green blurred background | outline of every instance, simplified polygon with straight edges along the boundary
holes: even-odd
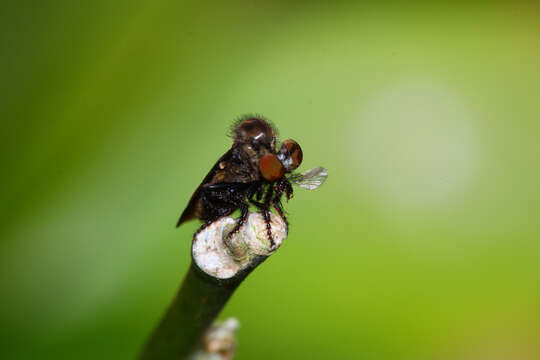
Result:
[[[221,316],[237,316],[241,322],[237,359],[540,359],[540,167],[540,8],[526,3],[461,3],[447,6],[309,1],[242,2],[102,1],[20,1],[0,5],[1,130],[0,285],[0,359],[132,359],[174,295],[189,264],[190,237],[199,224],[192,222],[177,230],[173,227],[188,198],[217,158],[231,145],[225,131],[236,116],[250,112],[262,113],[277,124],[282,136],[296,139],[304,149],[304,170],[321,164],[329,169],[329,181],[314,193],[300,190],[288,205],[292,232],[283,247],[241,285]]]

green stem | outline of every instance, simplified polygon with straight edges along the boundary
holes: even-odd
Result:
[[[179,291],[158,326],[154,331],[146,345],[139,359],[144,360],[186,359],[198,345],[202,336],[207,328],[211,325],[237,287],[255,266],[243,271],[233,278],[225,280],[218,280],[202,272],[197,266],[192,263]],[[257,263],[262,262],[266,258],[262,257]]]
[[[231,224],[235,223],[234,219],[222,218],[195,236],[192,247],[192,262],[179,290],[162,319],[151,335],[139,358],[141,360],[168,360],[187,359],[200,346],[202,337],[218,315],[235,290],[249,274],[255,268],[278,248],[271,248],[266,236],[266,224],[261,214],[252,212],[243,228],[228,241],[224,241],[224,235],[229,233]],[[279,218],[272,214],[272,230],[278,247],[286,236],[286,224]]]

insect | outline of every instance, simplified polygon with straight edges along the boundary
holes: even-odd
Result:
[[[290,138],[282,142],[280,148],[276,151],[277,139],[277,131],[269,121],[259,116],[244,116],[233,124],[230,134],[233,140],[233,145],[214,165],[195,191],[177,223],[177,227],[189,220],[197,218],[203,221],[200,231],[223,216],[227,216],[236,210],[240,210],[240,215],[234,227],[226,237],[230,237],[241,229],[247,218],[250,204],[255,206],[264,216],[268,238],[273,248],[274,244],[271,231],[270,214],[272,207],[284,221],[288,230],[288,224],[281,201],[283,194],[289,201],[293,196],[293,189],[291,183],[306,189],[313,190],[320,186],[327,177],[327,170],[320,166],[301,174],[293,173],[302,162],[303,154],[299,144]]]

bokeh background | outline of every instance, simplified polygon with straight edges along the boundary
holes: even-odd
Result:
[[[177,230],[173,226],[191,194],[217,158],[231,145],[225,131],[237,116],[251,112],[263,114],[276,122],[282,136],[296,139],[304,149],[304,170],[321,164],[329,170],[329,181],[314,193],[299,189],[288,206],[292,232],[283,247],[241,285],[222,315],[240,319],[238,359],[540,359],[540,118],[540,8],[526,3],[465,3],[446,5],[289,1],[21,1],[2,4],[0,12],[1,196],[0,219],[0,359],[133,359],[173,296],[189,264],[190,237],[199,224],[192,222]]]

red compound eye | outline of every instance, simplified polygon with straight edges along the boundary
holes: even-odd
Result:
[[[282,164],[277,157],[273,154],[266,154],[260,158],[259,163],[260,172],[264,178],[269,181],[274,181],[284,176],[285,170]]]
[[[282,146],[286,148],[290,157],[292,163],[290,167],[291,167],[292,170],[296,169],[301,163],[303,158],[303,153],[298,143],[295,141],[291,139],[287,139],[283,141],[283,145]]]
[[[283,141],[280,151],[278,153],[278,158],[280,159],[286,170],[288,172],[295,170],[301,163],[303,158],[303,154],[301,149],[298,143],[291,139],[287,139]]]

